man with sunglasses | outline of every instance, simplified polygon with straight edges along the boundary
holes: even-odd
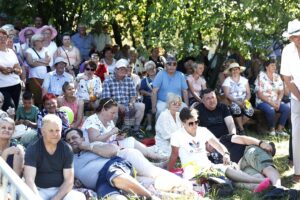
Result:
[[[67,65],[67,61],[65,61],[63,57],[57,57],[54,62],[54,66],[55,70],[48,73],[47,74],[45,78],[42,86],[43,90],[43,95],[48,94],[46,93],[51,93],[57,96],[61,95],[63,94],[62,87],[65,82],[73,82],[74,80],[73,76],[65,71],[65,69]]]
[[[166,62],[165,69],[160,71],[156,76],[153,82],[152,97],[151,96],[152,104],[152,113],[156,113],[156,118],[158,118],[159,114],[166,108],[167,94],[170,93],[174,93],[182,97],[183,101],[182,107],[187,107],[185,106],[189,105],[188,100],[188,92],[187,90],[188,88],[186,80],[184,74],[176,70],[177,66],[176,58],[172,55],[168,55],[166,59]]]

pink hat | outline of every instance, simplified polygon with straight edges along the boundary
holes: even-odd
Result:
[[[44,25],[44,26],[38,29],[37,32],[38,33],[42,34],[42,32],[48,29],[50,29],[51,33],[52,33],[51,38],[52,41],[57,35],[57,30],[53,27],[48,25]]]
[[[35,27],[27,27],[23,29],[19,32],[19,40],[23,43],[27,42],[26,41],[25,37],[25,33],[28,29],[29,30],[33,31],[33,34],[35,34],[37,30]]]

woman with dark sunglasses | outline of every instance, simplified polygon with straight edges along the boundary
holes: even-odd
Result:
[[[95,71],[97,67],[97,64],[93,61],[86,61],[84,65],[84,72],[77,75],[76,79],[76,84],[75,88],[77,89],[76,96],[84,100],[85,104],[85,108],[91,109],[94,110],[98,107],[101,93],[102,91],[102,86],[100,78],[94,74]]]
[[[179,156],[183,170],[183,177],[186,179],[191,179],[201,173],[213,170],[217,171],[230,179],[236,183],[243,183],[241,186],[251,189],[255,189],[255,191],[261,191],[267,188],[271,183],[269,178],[258,177],[252,176],[238,169],[236,169],[230,166],[231,162],[230,158],[230,154],[224,145],[219,142],[218,140],[207,128],[198,126],[198,115],[196,110],[187,108],[183,108],[179,115],[183,127],[177,131],[172,135],[171,140],[172,151],[168,167],[169,170],[174,170],[174,166],[178,157]],[[206,143],[214,147],[217,151],[223,155],[223,164],[214,164],[208,159],[207,154],[206,147]]]

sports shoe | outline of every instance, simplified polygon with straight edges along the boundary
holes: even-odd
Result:
[[[259,184],[255,189],[254,192],[257,193],[261,192],[267,189],[271,184],[270,179],[268,178],[266,178],[260,183]]]
[[[281,130],[280,131],[276,131],[276,133],[280,136],[284,136],[285,137],[289,136],[289,134]]]
[[[152,126],[151,125],[147,125],[146,130],[147,131],[151,131],[152,130]]]
[[[272,136],[276,136],[276,132],[273,130],[269,132],[269,135]]]

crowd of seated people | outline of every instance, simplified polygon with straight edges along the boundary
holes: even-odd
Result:
[[[126,193],[133,193],[137,195],[155,199],[158,192],[185,192],[194,195],[191,180],[199,174],[211,168],[218,170],[238,186],[260,191],[271,185],[282,188],[279,173],[273,163],[273,157],[276,151],[274,144],[247,136],[245,125],[254,114],[254,108],[261,110],[265,115],[272,136],[288,136],[284,129],[290,115],[290,104],[282,102],[285,91],[283,81],[276,71],[276,61],[268,60],[264,63],[263,70],[254,78],[256,101],[255,105],[250,103],[251,93],[248,81],[243,74],[245,67],[233,59],[225,60],[223,69],[219,75],[217,94],[209,86],[207,80],[203,73],[210,63],[206,60],[186,59],[188,67],[185,74],[177,70],[177,57],[168,53],[162,55],[160,47],[153,47],[149,52],[149,60],[140,59],[138,50],[126,45],[116,52],[107,31],[107,25],[102,32],[88,33],[86,24],[79,24],[75,34],[65,33],[61,35],[62,45],[57,47],[56,38],[59,34],[53,26],[25,27],[17,34],[10,36],[10,32],[15,31],[13,26],[0,27],[0,124],[0,155],[20,177],[24,176],[26,183],[40,199],[84,199],[83,194],[73,189],[75,179],[80,180],[85,188],[94,190],[100,198],[124,199]],[[150,148],[140,141],[148,134],[154,134],[155,145]],[[179,158],[183,174],[179,177],[167,171],[173,171]],[[12,49],[11,37],[18,38],[19,49]],[[210,161],[207,155],[212,152],[217,153],[219,159]],[[280,113],[277,131],[275,121],[275,113]],[[240,170],[231,166],[231,161],[238,163]],[[70,113],[59,108],[70,107]],[[14,144],[15,139],[24,146]]]

